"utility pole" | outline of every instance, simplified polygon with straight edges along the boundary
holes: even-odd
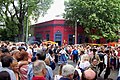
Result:
[[[27,13],[26,20],[26,43],[28,43],[28,10],[27,8]],[[28,0],[27,2],[27,6],[28,8]]]
[[[77,44],[77,22],[79,21],[75,20],[75,44]]]

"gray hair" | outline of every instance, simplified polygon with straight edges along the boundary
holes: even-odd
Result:
[[[10,53],[12,54],[16,54],[14,53],[20,52],[20,51],[16,49],[17,50],[14,50]]]
[[[41,60],[38,60],[34,62],[33,65],[33,71],[35,75],[38,75],[45,67],[46,69],[46,65],[45,62]]]
[[[73,65],[67,64],[63,66],[62,71],[62,76],[65,76],[66,77],[71,74],[74,74],[75,69]]]

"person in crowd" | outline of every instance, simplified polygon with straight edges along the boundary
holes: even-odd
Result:
[[[109,49],[105,51],[106,55],[104,57],[106,69],[104,76],[104,79],[107,79],[110,74],[110,70],[111,72],[110,67],[111,69],[110,60],[110,53]]]
[[[80,79],[81,73],[80,75],[78,69],[75,69],[73,79],[76,80],[80,80]]]
[[[46,59],[47,57],[50,61],[50,65],[49,65],[52,69],[53,71],[55,68],[55,64],[54,57],[54,53],[51,48],[49,49],[48,47],[45,52],[46,54]]]
[[[78,61],[78,51],[76,46],[72,52],[73,58],[73,62],[77,63]]]
[[[37,44],[34,44],[32,49],[33,55],[31,56],[35,57],[37,52],[38,48]]]
[[[16,49],[17,50],[13,50],[11,53],[14,61],[17,61],[15,62],[19,61],[20,57],[20,51]]]
[[[90,66],[89,57],[89,55],[88,54],[84,54],[81,56],[81,60],[79,64],[78,63],[78,67],[81,71],[82,72]]]
[[[120,64],[120,45],[117,49],[118,52],[117,57],[117,67],[119,70]]]
[[[55,56],[55,63],[58,63],[58,56],[57,52],[58,46],[55,46],[54,51],[53,49]]]
[[[18,72],[19,67],[18,66],[18,62],[14,61],[13,61],[10,67],[12,67],[10,68],[14,71],[16,78],[16,80],[20,80],[19,71]]]
[[[59,66],[58,75],[56,75],[54,76],[54,80],[59,80],[62,76],[62,67],[65,65],[63,64]]]
[[[0,47],[0,69],[2,67],[1,58],[2,54],[3,56],[2,50]]]
[[[33,64],[36,60],[36,57],[32,57],[31,60],[31,62],[29,62],[28,67],[27,80],[32,80],[33,76],[34,76],[33,71]]]
[[[33,76],[32,80],[46,80],[45,77],[47,72],[46,67],[46,65],[44,61],[36,60],[33,64],[33,68],[34,78]]]
[[[33,45],[29,45],[26,51],[27,52],[29,53],[29,59],[31,59],[33,55],[32,46]]]
[[[0,74],[0,80],[11,80],[10,75],[7,71],[1,71]]]
[[[117,80],[120,80],[120,67],[119,70]]]
[[[62,76],[64,76],[59,79],[60,80],[73,80],[74,73],[75,69],[73,65],[67,64],[63,66],[62,71]]]
[[[67,63],[67,59],[66,56],[67,52],[64,50],[64,46],[62,46],[62,48],[59,53],[60,53],[60,58],[58,63],[61,64],[66,64]]]
[[[117,57],[114,50],[112,50],[110,56],[111,54],[110,61],[110,62],[112,70],[115,70],[116,66],[116,59]]]
[[[92,59],[95,58],[97,59],[99,65],[100,61],[100,58],[98,54],[95,52],[98,50],[94,49],[93,50],[93,55],[90,56],[90,62],[92,62]]]
[[[37,60],[41,60],[45,62],[47,63],[45,64],[49,64],[47,65],[46,66],[47,71],[46,76],[46,80],[53,80],[53,73],[52,69],[49,65],[50,65],[50,61],[49,58],[46,58],[46,54],[43,52],[39,53],[38,52],[36,56]]]
[[[17,49],[16,44],[14,44],[9,47],[10,51],[10,52]]]
[[[2,49],[2,53],[5,55],[11,56],[9,50],[5,47],[3,48]]]
[[[86,70],[82,73],[81,80],[96,80],[97,78],[97,76],[96,71],[95,73],[92,69],[88,69]]]
[[[104,61],[104,57],[105,53],[104,55],[103,51],[99,51],[98,54],[100,58],[100,63],[98,65],[99,70],[100,70],[98,74],[98,76],[99,78],[101,74],[105,67]]]
[[[11,56],[3,55],[1,58],[2,67],[0,68],[0,72],[5,71],[7,71],[10,75],[10,79],[12,80],[16,80],[16,77],[14,72],[12,72],[14,71],[9,68],[13,61],[12,57]]]
[[[96,72],[97,75],[98,67],[98,63],[97,59],[94,58],[93,57],[92,62],[89,68],[90,68],[95,72]]]
[[[25,51],[21,51],[20,54],[20,61],[18,63],[19,67],[20,79],[23,80],[27,80],[28,66],[28,62],[29,64],[28,59],[28,53]]]

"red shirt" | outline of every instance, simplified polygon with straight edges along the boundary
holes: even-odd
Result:
[[[31,79],[33,80],[46,80],[45,77],[40,77],[36,76]]]
[[[120,57],[120,51],[119,51],[117,56]]]

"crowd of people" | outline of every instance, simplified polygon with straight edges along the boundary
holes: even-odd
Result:
[[[103,77],[103,80],[108,80],[112,70],[119,70],[118,76],[117,80],[120,80],[120,46],[110,46],[106,45],[100,46],[93,46],[86,44],[70,45],[66,45],[60,46],[49,44],[43,44],[41,43],[40,45],[36,44],[17,43],[11,42],[5,42],[1,41],[0,44],[0,80],[96,80],[100,77],[101,77],[102,72],[104,71],[105,73]],[[58,67],[59,65],[58,74],[54,74],[54,71],[57,65]],[[68,63],[68,60],[72,60],[76,65],[75,66],[71,64]]]

